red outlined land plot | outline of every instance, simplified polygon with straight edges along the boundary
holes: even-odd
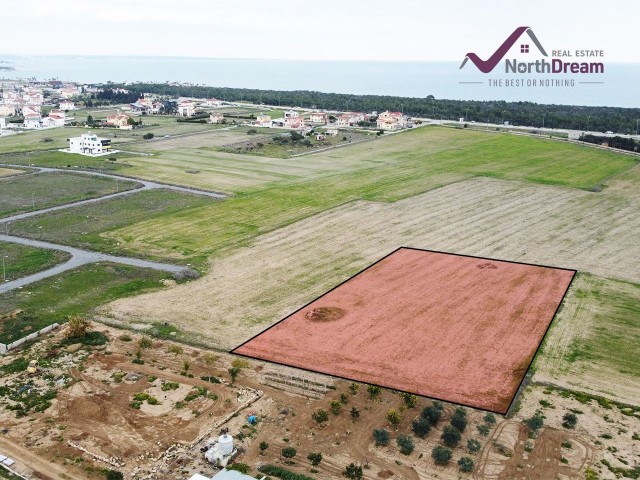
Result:
[[[232,351],[237,354],[496,412],[506,413],[548,328],[576,272],[571,270],[407,248],[402,247],[392,253]]]

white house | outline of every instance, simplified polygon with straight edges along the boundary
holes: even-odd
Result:
[[[14,116],[16,112],[15,106],[11,104],[0,104],[0,116]]]
[[[5,118],[0,118],[0,132],[7,127],[6,126]]]
[[[69,143],[69,149],[64,151],[71,153],[77,153],[92,156],[104,155],[112,152],[111,147],[111,139],[104,139],[97,137],[97,135],[90,133],[83,134],[79,137],[73,137],[68,139]]]
[[[338,130],[336,129],[327,129],[326,132],[327,135],[333,136],[337,136],[338,134]]]
[[[23,128],[28,129],[38,129],[43,128],[42,119],[39,115],[31,115],[26,117],[25,116],[23,123]]]
[[[59,103],[59,109],[64,111],[69,110],[74,110],[76,109],[75,104],[73,101],[66,99],[61,99]]]
[[[384,130],[391,131],[398,130],[406,127],[407,118],[400,112],[394,112],[386,111],[381,113],[378,117],[377,122],[377,128]]]
[[[60,127],[64,126],[66,118],[65,112],[61,110],[55,109],[49,113],[49,116],[43,119],[43,126],[56,127]]]
[[[214,112],[210,114],[209,121],[210,123],[215,124],[222,123],[224,119],[224,115],[222,113],[218,112]]]
[[[270,126],[271,124],[271,115],[261,114],[256,117],[256,122],[255,120],[256,125],[263,126]]]
[[[202,102],[200,104],[201,107],[217,108],[222,106],[222,101],[218,99],[214,98],[208,98],[210,99],[206,99]]]
[[[38,116],[38,118],[41,114],[41,106],[39,105],[23,105],[22,108],[22,115],[25,117]]]
[[[358,124],[358,122],[364,121],[364,114],[359,112],[349,112],[341,115],[337,118],[336,123],[337,127],[346,127],[353,126]]]
[[[326,113],[322,112],[313,112],[310,114],[309,121],[310,123],[319,124],[326,124],[328,121],[328,116]]]
[[[79,94],[80,93],[80,89],[76,86],[72,85],[68,85],[63,87],[60,89],[60,96],[65,99],[73,97]]]
[[[188,117],[194,115],[195,111],[195,103],[192,101],[182,101],[184,102],[180,102],[177,106],[177,113],[179,116]]]

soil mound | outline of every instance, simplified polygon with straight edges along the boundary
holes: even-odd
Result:
[[[312,309],[305,314],[305,318],[311,321],[322,322],[334,321],[342,318],[346,314],[346,310],[336,307],[318,307],[313,309]]]

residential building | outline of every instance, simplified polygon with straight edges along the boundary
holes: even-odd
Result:
[[[326,135],[335,136],[339,135],[338,134],[338,130],[336,129],[327,129],[326,131]]]
[[[43,128],[43,126],[42,119],[40,115],[31,115],[25,117],[23,122],[22,127],[26,129],[38,129]]]
[[[394,112],[386,111],[381,113],[378,117],[377,122],[377,128],[388,131],[392,131],[401,129],[406,127],[407,118],[400,112]]]
[[[90,133],[86,134],[83,134],[79,137],[68,138],[69,146],[68,152],[94,156],[101,155],[111,152],[111,139],[104,139],[97,137],[97,135]]]
[[[200,104],[201,107],[216,108],[217,108],[222,106],[222,101],[218,99],[214,98],[208,98],[210,99],[206,99],[202,102]]]
[[[328,120],[328,116],[326,113],[322,112],[313,112],[310,114],[309,121],[310,123],[319,124],[327,124]]]
[[[28,117],[34,117],[36,116],[40,117],[41,115],[41,106],[37,105],[22,105],[22,114],[25,118]]]
[[[322,134],[316,134],[316,140],[318,141],[322,141],[326,139],[326,136]]]
[[[73,101],[66,99],[61,99],[59,102],[59,109],[65,111],[71,110],[75,110],[76,109],[75,104]]]
[[[6,128],[6,123],[5,118],[0,118],[0,132],[4,129]]]
[[[336,125],[339,127],[345,127],[356,126],[359,122],[364,121],[364,114],[359,112],[348,112],[339,116],[336,121]]]
[[[218,112],[215,112],[211,113],[209,118],[209,122],[213,124],[222,123],[224,119],[224,115],[222,113]]]
[[[120,112],[112,115],[107,116],[105,122],[108,125],[122,129],[132,129],[132,127],[129,123],[130,116]]]
[[[181,101],[177,106],[177,112],[178,116],[189,117],[194,115],[195,111],[195,102],[191,101]]]
[[[80,91],[78,87],[74,85],[69,85],[62,87],[59,92],[60,96],[65,99],[68,99],[80,94]]]
[[[146,113],[150,113],[153,108],[153,103],[150,99],[144,98],[139,98],[136,102],[131,104],[132,110],[134,112],[146,114]]]
[[[0,116],[13,116],[16,114],[16,110],[14,105],[10,104],[0,104]]]
[[[66,115],[64,111],[56,109],[50,110],[49,116],[44,118],[43,121],[46,120],[47,126],[60,127],[64,126],[66,118]]]
[[[256,121],[255,123],[260,126],[270,126],[271,122],[271,117],[268,115],[264,114],[260,114],[256,117]]]

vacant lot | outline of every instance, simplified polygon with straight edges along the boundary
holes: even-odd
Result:
[[[56,128],[44,130],[23,132],[12,135],[0,137],[0,153],[11,152],[18,152],[38,150],[52,150],[69,147],[67,139],[74,136],[78,136],[82,133],[87,133],[73,127]]]
[[[141,185],[133,181],[117,180],[109,178],[70,173],[41,173],[37,174],[0,179],[0,217],[27,211],[31,211],[105,195],[135,188]]]
[[[548,327],[574,275],[571,271],[402,248],[368,268],[233,351],[239,354],[386,387],[505,414]]]
[[[87,265],[32,284],[24,288],[0,294],[0,343],[8,343],[55,322],[64,323],[69,315],[88,315],[98,305],[119,298],[133,295],[162,287],[162,280],[171,277],[165,272],[137,268],[124,265],[103,263]],[[9,315],[16,310],[22,310],[19,315]]]
[[[551,382],[573,390],[587,391],[625,403],[638,404],[638,380],[640,376],[640,364],[638,360],[638,342],[640,338],[640,284],[606,279],[582,273],[576,280],[566,301],[544,344],[543,353],[536,362],[536,381]]]
[[[6,275],[6,280],[11,281],[44,270],[69,259],[70,255],[65,252],[31,247],[14,243],[0,242],[0,257],[4,258],[3,279]]]
[[[0,177],[2,177],[18,175],[26,173],[26,172],[27,171],[18,169],[10,168],[0,168]]]
[[[12,223],[11,232],[16,235],[39,239],[96,250],[110,252],[127,253],[140,256],[158,258],[153,249],[142,252],[123,251],[118,243],[103,236],[105,232],[151,218],[156,218],[159,222],[159,217],[173,213],[180,212],[188,216],[188,211],[212,202],[211,198],[169,190],[157,189],[143,191],[86,205],[71,207],[46,214],[32,217]],[[179,258],[186,258],[197,253],[175,248],[172,252],[160,252],[160,257]]]

